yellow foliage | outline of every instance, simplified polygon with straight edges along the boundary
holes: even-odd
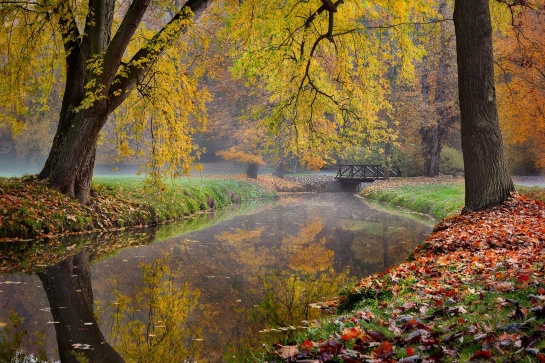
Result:
[[[400,81],[410,81],[414,76],[414,62],[424,55],[423,47],[416,45],[412,38],[412,27],[389,27],[389,25],[424,20],[436,15],[436,4],[429,0],[407,2],[375,1],[346,1],[340,4],[334,14],[334,29],[329,29],[329,11],[317,12],[322,4],[320,0],[269,2],[250,0],[237,5],[228,19],[225,34],[235,45],[231,55],[237,60],[231,70],[234,76],[246,79],[252,87],[262,87],[269,95],[268,103],[254,112],[254,119],[261,121],[256,125],[271,135],[263,149],[281,156],[295,154],[311,169],[320,168],[333,153],[352,145],[381,141],[394,131],[379,116],[380,111],[388,108],[389,82],[384,78],[391,66],[400,68]]]
[[[155,362],[159,363],[178,362],[184,358],[198,359],[199,349],[199,343],[194,340],[200,338],[200,330],[188,325],[188,319],[190,312],[198,306],[199,291],[191,291],[186,283],[180,287],[175,284],[175,278],[179,273],[165,265],[160,259],[150,264],[142,264],[142,281],[136,287],[136,296],[126,296],[116,291],[115,315],[114,319],[115,323],[112,330],[112,345],[126,362]],[[147,313],[141,315],[142,310]]]
[[[188,69],[193,60],[182,56],[189,48],[189,44],[196,39],[189,35],[183,40],[178,38],[173,46],[168,48],[157,61],[153,71],[143,81],[137,92],[133,92],[122,107],[115,114],[115,131],[118,138],[118,156],[134,155],[135,150],[130,149],[129,145],[146,146],[150,152],[144,168],[148,176],[157,179],[164,175],[172,177],[188,175],[200,153],[192,138],[193,133],[204,130],[207,124],[206,105],[211,97],[207,90],[198,86],[198,77],[201,73],[201,69]],[[143,43],[151,31],[142,28],[137,37]],[[134,45],[134,50],[138,49],[141,44],[137,41]]]

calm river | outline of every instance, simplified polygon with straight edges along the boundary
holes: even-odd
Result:
[[[21,336],[21,345],[29,353],[46,355],[50,360],[76,361],[84,355],[92,362],[219,362],[236,361],[236,356],[249,347],[257,347],[277,334],[270,328],[296,329],[313,324],[313,320],[327,313],[325,309],[310,308],[309,304],[329,300],[347,281],[384,270],[403,261],[418,243],[422,242],[430,232],[433,223],[374,209],[349,193],[284,194],[278,200],[198,217],[199,225],[188,221],[164,226],[156,230],[143,230],[133,235],[110,237],[93,250],[78,249],[77,242],[64,241],[64,247],[78,252],[55,261],[53,252],[29,250],[25,253],[34,255],[25,266],[27,273],[0,274],[0,342],[0,350]],[[6,248],[0,261],[6,266]],[[43,256],[44,261],[36,260],[36,255]],[[112,245],[125,247],[117,251]]]

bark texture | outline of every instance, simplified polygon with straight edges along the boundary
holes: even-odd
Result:
[[[195,17],[199,17],[213,0],[189,0],[181,7],[179,12],[126,63],[122,63],[122,58],[137,28],[150,4],[150,0],[136,0],[132,1],[116,32],[112,35],[113,19],[116,1],[112,0],[89,0],[89,10],[86,18],[84,32],[80,34],[70,2],[62,1],[58,9],[59,23],[65,49],[66,80],[61,111],[55,137],[47,160],[39,176],[43,179],[48,179],[52,187],[85,204],[90,203],[91,191],[91,183],[96,152],[96,147],[100,131],[113,111],[120,106],[144,75],[153,66],[154,62],[175,37],[187,32],[188,26],[179,27],[179,22],[189,16],[184,8],[189,8]],[[93,93],[93,99],[89,102],[89,93]]]
[[[84,355],[90,362],[103,363],[121,363],[125,361],[106,341],[95,320],[90,268],[89,263],[89,252],[83,251],[38,274],[48,298],[55,325],[59,354],[62,363],[76,363],[80,362],[74,353]]]
[[[498,119],[494,79],[492,40],[492,30],[488,0],[455,0],[454,20],[456,35],[459,93],[461,116],[461,134],[465,174],[465,210],[477,210],[500,204],[508,198],[514,189],[506,159],[503,152],[503,144]]]

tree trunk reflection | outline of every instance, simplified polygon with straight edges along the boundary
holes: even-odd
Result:
[[[60,358],[62,363],[78,363],[77,356],[84,356],[90,363],[106,362],[110,363],[124,362],[120,355],[108,344],[99,328],[94,315],[93,295],[89,263],[90,259],[90,252],[85,250],[62,261],[56,265],[48,268],[38,274],[47,295],[54,320]]]

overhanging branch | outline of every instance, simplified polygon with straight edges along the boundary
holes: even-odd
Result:
[[[176,37],[187,32],[189,28],[188,25],[180,25],[192,16],[194,19],[200,16],[213,0],[189,0],[185,4],[169,23],[162,28],[148,43],[135,54],[128,63],[123,65],[124,69],[116,75],[112,82],[112,86],[109,92],[109,111],[112,112],[125,100],[136,85],[149,70],[160,55],[171,43]]]

